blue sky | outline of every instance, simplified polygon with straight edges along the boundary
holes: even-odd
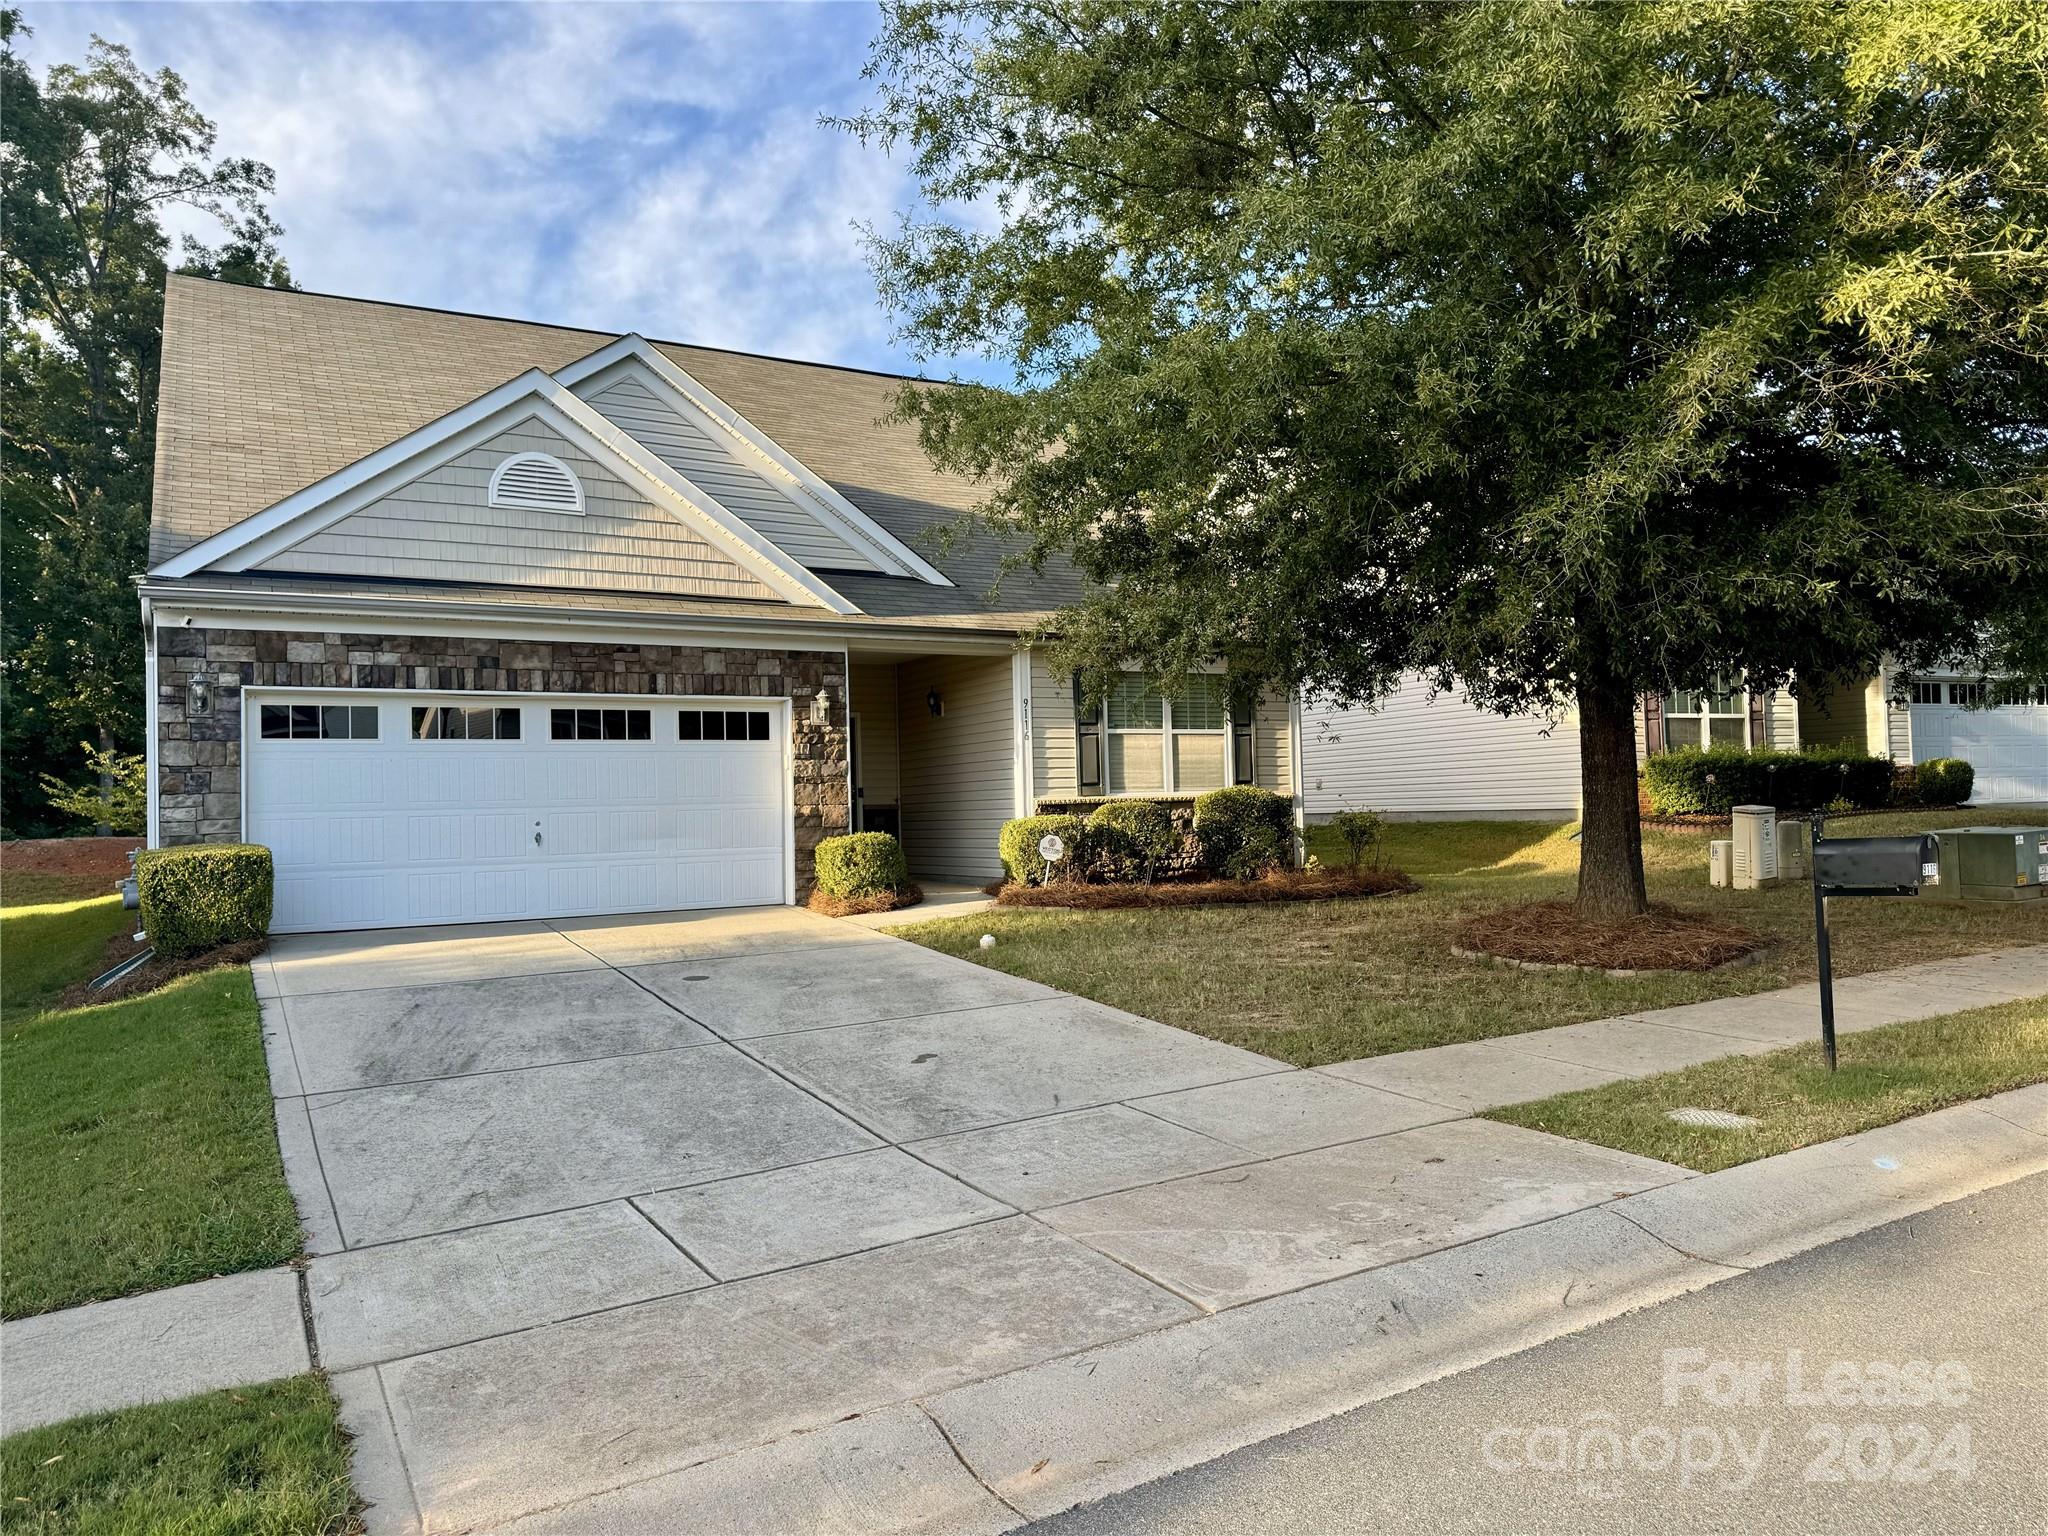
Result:
[[[504,315],[885,369],[915,369],[878,304],[853,225],[864,220],[888,229],[915,192],[900,164],[817,122],[821,113],[847,113],[869,99],[860,71],[878,17],[872,4],[316,4],[30,4],[23,6],[35,35],[20,49],[35,66],[81,58],[91,33],[129,44],[143,68],[171,67],[184,77],[195,104],[219,124],[219,151],[264,159],[278,174],[272,209],[287,230],[282,248],[303,288]],[[926,372],[994,376],[973,360],[932,359]]]

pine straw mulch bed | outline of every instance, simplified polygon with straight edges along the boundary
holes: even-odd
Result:
[[[846,897],[832,897],[814,889],[806,903],[809,910],[830,917],[844,917],[891,911],[913,906],[922,902],[924,894],[920,886],[910,885],[898,890]]]
[[[129,875],[129,853],[141,847],[144,839],[129,834],[104,837],[88,836],[45,839],[11,839],[0,843],[0,862],[11,869],[43,873],[104,877],[111,881]]]
[[[246,964],[266,949],[268,940],[256,938],[173,959],[155,956],[119,981],[99,991],[90,990],[90,976],[71,985],[51,1006],[55,1009],[69,1009],[111,1002],[158,989],[179,977],[228,965]],[[135,944],[126,929],[109,937],[94,976],[103,974],[148,946]]]
[[[1420,889],[1406,874],[1395,870],[1286,871],[1250,881],[1210,880],[1140,884],[1087,884],[1060,881],[1042,887],[1008,883],[994,891],[998,905],[1014,907],[1051,907],[1100,910],[1242,904],[1401,895]]]
[[[1644,916],[1608,922],[1582,921],[1569,901],[1524,904],[1477,915],[1460,923],[1454,932],[1454,948],[1459,954],[1534,966],[1553,966],[1618,971],[1704,971],[1755,958],[1771,941],[1755,932],[1676,907],[1656,905]]]

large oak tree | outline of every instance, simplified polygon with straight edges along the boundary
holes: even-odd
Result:
[[[1579,910],[1600,919],[1644,907],[1632,715],[1639,696],[1740,675],[1756,688],[1866,674],[1879,662],[2044,663],[2044,321],[2048,321],[2048,20],[2027,0],[1923,0],[1911,6],[1786,3],[1117,4],[1086,0],[893,0],[869,62],[877,104],[849,127],[911,153],[928,206],[872,240],[878,277],[907,337],[930,354],[982,352],[1014,365],[1016,388],[913,389],[904,399],[936,460],[987,479],[986,517],[1025,533],[1034,558],[1066,552],[1096,581],[1095,596],[1058,621],[1057,645],[1095,677],[1132,659],[1167,676],[1214,656],[1242,675],[1371,700],[1411,668],[1501,711],[1577,709],[1585,802]]]

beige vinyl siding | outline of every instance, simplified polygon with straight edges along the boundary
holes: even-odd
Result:
[[[741,460],[739,446],[723,433],[685,416],[630,375],[589,396],[591,406],[716,500],[727,511],[806,566],[821,569],[876,571],[879,567],[761,471]]]
[[[904,662],[898,669],[902,836],[912,873],[962,880],[986,881],[1002,874],[996,844],[1001,825],[1012,816],[1014,807],[1012,659],[1004,657],[943,657]],[[935,688],[943,700],[943,715],[931,715],[926,696]]]
[[[859,725],[859,783],[864,807],[897,806],[900,790],[897,666],[880,664],[854,664],[850,670],[850,700]]]
[[[779,595],[668,513],[652,505],[537,419],[530,419],[439,466],[262,563],[258,569],[350,576],[629,591],[774,601]],[[489,476],[505,458],[520,452],[546,452],[564,461],[583,483],[586,510],[581,515],[489,506]]]
[[[1799,700],[1797,708],[1798,738],[1802,746],[1810,748],[1852,748],[1859,751],[1870,751],[1873,739],[1882,742],[1882,725],[1880,720],[1874,737],[1868,690],[1852,685],[1838,685],[1823,693],[1810,692]]]
[[[1043,651],[1034,650],[1030,653],[1032,746],[1033,764],[1032,782],[1034,797],[1071,796],[1077,793],[1076,737],[1071,674],[1054,674]]]
[[[1257,785],[1291,797],[1295,789],[1292,780],[1292,732],[1290,703],[1286,693],[1270,692],[1260,697],[1254,719],[1254,766]]]
[[[1893,670],[1888,663],[1865,687],[1864,700],[1868,751],[1889,756],[1894,762],[1911,764],[1918,760],[1912,738],[1911,708],[1894,704],[1889,697]]]
[[[1412,817],[1572,817],[1580,805],[1579,737],[1575,715],[1568,714],[1553,726],[1535,716],[1505,717],[1472,705],[1460,689],[1430,698],[1426,681],[1409,677],[1375,712],[1312,701],[1303,708],[1305,805],[1310,819],[1321,819],[1341,809],[1369,809]]]

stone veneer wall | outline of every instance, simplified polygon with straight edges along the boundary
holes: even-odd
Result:
[[[846,678],[842,652],[674,645],[624,645],[166,627],[157,630],[157,757],[149,767],[157,777],[160,840],[165,844],[237,840],[242,834],[240,794],[241,694],[244,687],[390,689],[568,694],[689,695],[791,699],[796,870],[799,896],[809,891],[817,842],[848,830]],[[213,685],[212,709],[197,715],[188,709],[189,684],[198,675]],[[810,721],[809,701],[821,686],[831,689],[830,720],[823,727]]]

